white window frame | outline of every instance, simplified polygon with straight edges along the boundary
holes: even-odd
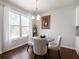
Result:
[[[19,38],[13,38],[12,40],[17,40],[17,39],[21,39],[27,37],[28,35],[24,37],[22,37],[22,27],[24,27],[24,26],[22,26],[22,24],[21,23],[23,23],[21,22],[21,18],[23,15],[24,17],[28,17],[29,18],[29,17],[19,12],[18,11],[12,10],[10,9],[10,10],[8,10],[8,14],[9,14],[9,12],[12,12],[12,13],[18,14],[20,18],[19,20],[20,20],[20,25],[14,25],[14,26],[19,26],[20,28],[19,28],[20,34],[19,35],[20,37]],[[30,30],[30,23],[29,26],[25,26],[25,27],[29,27],[29,30]],[[9,26],[12,26],[12,25],[9,25]],[[10,20],[8,19],[8,20]],[[30,20],[29,21],[30,22]]]

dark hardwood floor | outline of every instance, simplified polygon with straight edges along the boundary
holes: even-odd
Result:
[[[0,59],[2,59],[2,55],[0,53]]]
[[[61,53],[62,59],[79,59],[79,56],[77,55],[75,50],[68,49],[64,48],[61,48]]]
[[[47,55],[43,56],[38,56],[33,53],[32,48],[30,45],[28,49],[28,45],[25,45],[21,47],[15,49],[2,54],[2,59],[59,59],[58,56],[57,51],[49,50],[49,53]],[[79,59],[79,58],[76,53],[75,50],[73,50],[65,48],[62,47],[60,52],[61,54],[61,59]],[[1,58],[1,54],[0,56]],[[35,56],[36,56],[36,57],[35,58]]]

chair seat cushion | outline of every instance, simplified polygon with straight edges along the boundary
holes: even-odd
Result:
[[[57,45],[57,43],[53,41],[51,42],[49,42],[48,45],[52,45],[53,46]]]
[[[56,47],[57,44],[55,43],[51,44],[48,44],[48,46],[52,47]]]
[[[48,43],[48,49],[51,49],[55,50],[59,47],[57,47],[57,43],[53,42],[49,42],[51,43]]]

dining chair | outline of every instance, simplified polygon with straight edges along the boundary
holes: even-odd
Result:
[[[46,55],[47,51],[47,43],[46,38],[40,38],[36,37],[38,38],[33,38],[34,43],[33,47],[33,51],[35,55],[42,55],[42,56]]]
[[[61,43],[61,39],[62,40],[61,34],[60,36],[59,34],[57,40],[49,42],[48,45],[48,49],[54,50],[58,52],[58,55],[60,59],[61,59],[60,50],[61,45],[60,47]]]

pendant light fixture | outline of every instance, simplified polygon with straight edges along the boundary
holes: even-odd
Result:
[[[34,15],[33,13],[32,19],[39,20],[41,19],[41,17],[38,13],[38,9],[37,4],[38,0],[36,0],[36,5]]]

